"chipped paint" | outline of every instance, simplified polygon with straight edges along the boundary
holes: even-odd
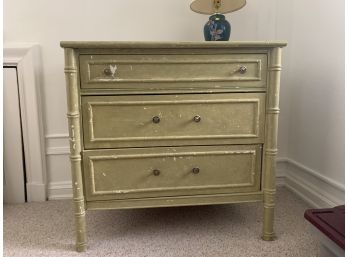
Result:
[[[117,190],[113,191],[113,192],[121,194],[128,193],[132,191],[130,190]]]
[[[116,78],[98,78],[97,81],[105,82],[112,81],[120,81],[120,79],[119,79],[115,77]]]
[[[74,125],[71,125],[71,137],[73,141],[75,138],[74,129]]]
[[[117,69],[117,65],[109,65],[109,68],[111,72],[111,76],[114,77],[115,77],[116,73],[115,75]]]

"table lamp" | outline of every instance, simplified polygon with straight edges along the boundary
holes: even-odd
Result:
[[[230,32],[231,28],[229,22],[225,18],[223,14],[232,12],[236,11],[240,9],[246,5],[246,0],[194,0],[190,5],[191,10],[198,13],[211,15],[208,22],[204,25],[204,36],[206,41],[228,41],[230,36]]]

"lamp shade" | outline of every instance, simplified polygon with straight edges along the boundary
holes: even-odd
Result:
[[[219,14],[227,13],[239,10],[240,9],[246,5],[246,0],[219,0],[219,5],[221,5],[217,8],[215,4],[216,0],[194,0],[190,5],[191,10],[198,13],[204,14],[208,14],[221,13]]]

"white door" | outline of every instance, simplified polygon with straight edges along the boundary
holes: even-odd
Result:
[[[4,171],[4,203],[21,203],[25,202],[25,177],[22,136],[19,99],[17,80],[17,69],[14,67],[4,67],[3,72],[3,112],[4,110],[3,119],[3,143]]]

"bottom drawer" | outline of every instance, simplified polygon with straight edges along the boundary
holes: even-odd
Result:
[[[222,146],[169,147],[167,147],[108,150],[86,151],[83,154],[85,188],[87,201],[117,199],[169,196],[230,193],[241,192],[253,192],[260,191],[261,163],[261,145],[226,145]]]

